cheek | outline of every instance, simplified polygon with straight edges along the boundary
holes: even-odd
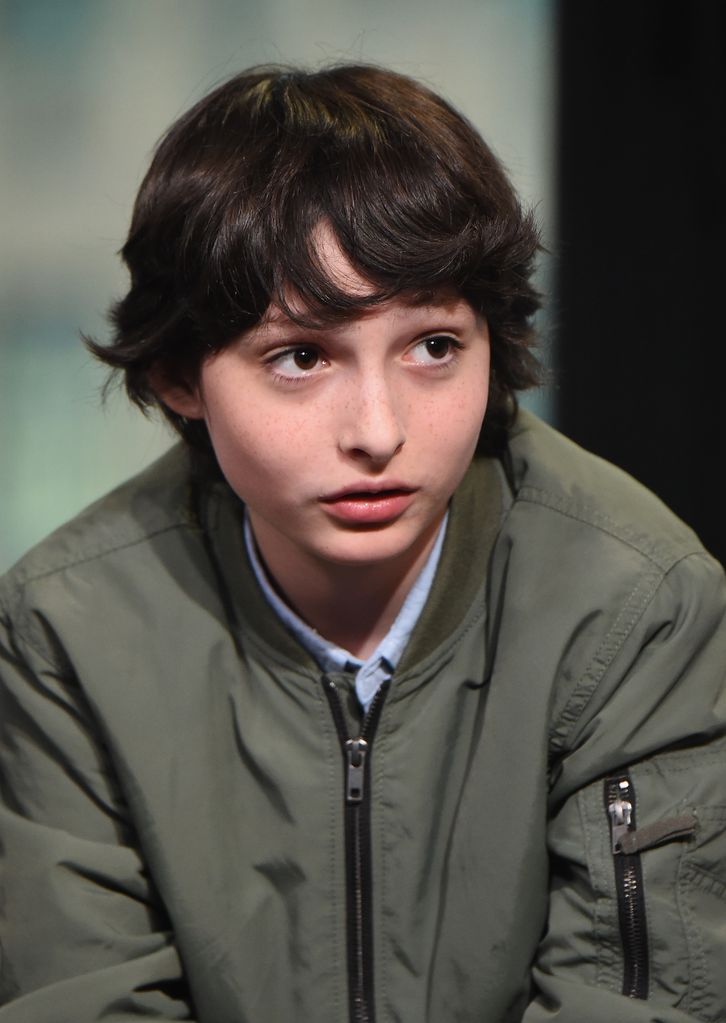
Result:
[[[266,403],[252,399],[241,405],[234,400],[218,400],[212,408],[208,405],[205,419],[215,453],[224,474],[239,496],[275,484],[276,489],[300,473],[300,467],[309,463],[315,451],[315,439],[320,432],[308,417],[302,417],[293,410],[270,409]]]
[[[477,442],[486,410],[488,393],[488,380],[485,374],[483,382],[475,377],[473,381],[468,379],[453,387],[440,399],[433,398],[430,403],[420,403],[417,414],[424,417],[423,428],[427,431],[431,442],[449,457],[455,457],[459,453],[465,458],[472,454]]]
[[[474,373],[470,374],[462,384],[459,400],[459,406],[462,419],[467,422],[475,437],[474,444],[478,438],[485,415],[488,403],[490,376],[489,352],[487,347],[486,353],[482,353],[481,361]]]

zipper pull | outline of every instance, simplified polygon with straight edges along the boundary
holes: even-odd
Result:
[[[345,750],[347,761],[346,784],[346,802],[355,804],[362,802],[364,790],[364,778],[365,760],[368,750],[368,742],[364,739],[358,738],[356,739],[348,739],[345,744]]]
[[[627,798],[630,794],[630,785],[628,780],[620,780],[617,784],[617,788],[613,798],[607,807],[611,822],[612,853],[621,853],[621,841],[629,832],[633,825],[633,809],[632,802]]]

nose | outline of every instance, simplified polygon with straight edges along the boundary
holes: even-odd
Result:
[[[383,375],[376,375],[363,380],[359,378],[351,382],[350,392],[344,408],[339,434],[339,447],[342,452],[358,461],[367,462],[374,468],[384,468],[402,448],[406,438],[400,396],[396,396],[395,389]]]

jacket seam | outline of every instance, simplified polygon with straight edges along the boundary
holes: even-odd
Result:
[[[687,1010],[693,1013],[705,1013],[707,1009],[709,982],[709,971],[696,915],[690,897],[693,886],[689,881],[693,876],[692,866],[682,855],[679,860],[676,882],[676,899],[684,926],[686,944],[690,969],[690,978],[685,999]]]
[[[619,991],[619,982],[622,965],[622,955],[617,934],[617,923],[613,915],[614,910],[613,893],[610,885],[607,867],[603,862],[599,851],[602,840],[602,819],[599,812],[590,802],[585,791],[581,789],[576,795],[576,806],[584,839],[583,848],[588,875],[593,889],[592,920],[592,931],[595,948],[594,964],[596,984],[614,992]]]
[[[695,554],[704,553],[697,541],[686,549],[678,552],[673,550],[667,558],[653,550],[649,550],[637,543],[634,538],[625,534],[617,521],[601,513],[588,514],[574,510],[565,499],[559,495],[541,488],[525,485],[517,493],[517,500],[547,508],[599,531],[609,536],[638,553],[656,566],[665,573],[681,560]]]
[[[708,558],[708,553],[702,550],[695,550],[676,558],[666,571],[656,565],[645,578],[636,583],[624,603],[615,621],[590,660],[581,677],[570,693],[556,722],[552,724],[549,734],[550,759],[564,748],[566,741],[589,702],[638,622],[651,604],[656,594],[680,564],[692,558]],[[639,603],[634,603],[634,599],[640,589],[642,593]],[[620,624],[625,617],[626,622],[624,627]]]
[[[374,993],[376,1003],[386,1007],[387,1013],[392,1019],[395,1010],[389,996],[390,956],[389,952],[390,944],[386,915],[379,911],[380,927],[378,938],[378,960],[380,966],[375,978],[377,989]],[[379,726],[375,751],[377,783],[375,791],[376,806],[379,812],[379,821],[384,818],[384,802],[381,798],[381,794],[385,789],[387,758],[387,747],[386,742],[390,734],[386,717],[385,718],[385,703]],[[378,901],[379,907],[389,905],[389,878],[388,867],[391,850],[387,835],[387,829],[381,828],[380,851],[380,897]],[[376,937],[374,933],[374,963],[376,960]],[[376,900],[375,887],[372,894]]]
[[[626,599],[615,621],[590,660],[580,679],[571,692],[559,716],[550,731],[550,741],[551,755],[562,750],[568,738],[626,641],[652,601],[665,577],[664,572],[652,573],[643,581],[637,581]]]
[[[179,522],[145,534],[137,539],[106,548],[88,556],[64,562],[51,569],[23,578],[12,592],[16,599],[15,616],[7,598],[0,602],[9,633],[14,633],[21,642],[30,649],[50,668],[58,672],[59,677],[69,679],[73,677],[53,660],[47,654],[30,635],[29,631],[22,626],[28,615],[28,611],[21,596],[23,590],[31,585],[75,567],[93,562],[110,554],[131,548],[162,534],[180,528],[188,528],[189,524]]]
[[[22,576],[18,579],[16,589],[19,590],[28,585],[75,567],[86,564],[122,550],[136,546],[164,533],[183,528],[199,530],[199,526],[189,521],[181,520],[143,534],[131,540],[116,544],[107,546],[87,555],[62,561],[50,568],[27,576]]]
[[[700,770],[714,763],[723,764],[726,751],[726,735],[716,739],[710,739],[706,744],[658,753],[647,759],[638,763],[638,772],[643,775],[662,774],[691,774],[695,769]],[[726,813],[726,801],[723,806]]]

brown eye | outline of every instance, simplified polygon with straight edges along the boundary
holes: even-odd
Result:
[[[435,336],[425,340],[424,344],[428,355],[434,359],[439,360],[445,358],[450,352],[452,343],[450,338],[443,336]]]
[[[463,347],[456,337],[444,334],[436,334],[422,339],[415,344],[408,357],[411,361],[420,366],[424,366],[444,368],[454,364],[460,351]]]
[[[274,353],[268,360],[268,365],[274,378],[283,381],[303,381],[306,377],[314,378],[329,367],[329,362],[318,348],[313,345],[300,344],[296,346],[291,346],[278,353]]]
[[[309,370],[315,368],[318,362],[319,356],[318,352],[314,349],[302,348],[297,348],[293,354],[293,359],[296,367],[302,370]]]

